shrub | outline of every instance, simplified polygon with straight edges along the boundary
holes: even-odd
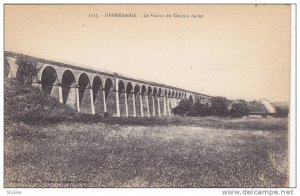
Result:
[[[247,106],[247,102],[244,100],[238,100],[231,105],[230,113],[231,117],[237,117],[248,116],[249,112],[249,110]]]
[[[36,77],[38,72],[39,72],[40,68],[38,68],[38,62],[33,59],[27,57],[22,55],[19,55],[17,59],[16,64],[19,66],[17,76],[19,81],[25,84],[25,83],[32,84],[32,83]]]
[[[277,117],[287,117],[289,113],[289,111],[288,107],[275,107],[276,114],[274,115]]]
[[[103,116],[105,117],[109,117],[109,113],[108,112],[104,112]]]
[[[189,100],[188,99],[184,99],[180,101],[178,106],[173,109],[173,113],[176,115],[184,115],[182,116],[190,115],[191,112],[193,107],[193,103]]]
[[[175,115],[188,116],[209,116],[211,113],[211,109],[207,103],[205,104],[201,104],[200,101],[196,101],[194,104],[190,101],[186,99],[180,101],[179,106],[175,107],[173,110],[173,111]]]
[[[229,115],[229,113],[230,113],[228,109],[229,101],[227,98],[223,97],[213,97],[211,100],[211,115],[216,116],[224,117]]]

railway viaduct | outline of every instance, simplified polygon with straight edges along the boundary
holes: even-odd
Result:
[[[172,109],[177,106],[182,99],[188,99],[192,102],[198,101],[209,104],[211,96],[206,95],[154,82],[136,79],[115,73],[97,70],[93,68],[87,68],[29,56],[25,56],[38,62],[39,71],[33,85],[39,87],[40,90],[54,97],[62,103],[67,105],[78,112],[90,114],[98,114],[102,115],[107,112],[109,116],[114,116],[118,117],[122,116],[143,117],[173,116]],[[6,52],[4,53],[9,65],[7,75],[8,78],[16,78],[19,76],[18,67],[16,60],[20,54],[12,52]]]

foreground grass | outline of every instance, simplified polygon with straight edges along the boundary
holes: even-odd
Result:
[[[63,121],[56,123],[28,123],[12,121],[5,123],[5,187],[288,187],[288,142],[287,119],[230,119],[208,118],[176,118],[139,120],[125,119],[103,119],[101,123],[92,119],[88,122]]]

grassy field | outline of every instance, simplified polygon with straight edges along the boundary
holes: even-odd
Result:
[[[4,187],[288,187],[288,118],[236,119],[211,117],[205,118],[180,117],[164,118],[106,118],[96,115],[85,115],[77,114],[61,103],[29,85],[23,85],[11,78],[4,81],[4,119],[5,123],[4,138],[4,183]]]
[[[88,122],[77,122],[73,120],[51,123],[6,121],[5,128],[5,187],[288,187],[288,138],[287,119],[234,119],[173,117],[175,118],[134,120],[130,119],[102,119],[102,123],[92,119]]]

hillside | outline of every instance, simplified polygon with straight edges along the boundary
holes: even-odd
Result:
[[[4,111],[5,120],[26,120],[32,121],[44,119],[50,119],[55,120],[64,119],[68,119],[72,118],[76,113],[63,104],[59,103],[59,101],[53,98],[42,92],[37,88],[30,85],[24,85],[20,83],[14,79],[6,79],[4,82]]]

